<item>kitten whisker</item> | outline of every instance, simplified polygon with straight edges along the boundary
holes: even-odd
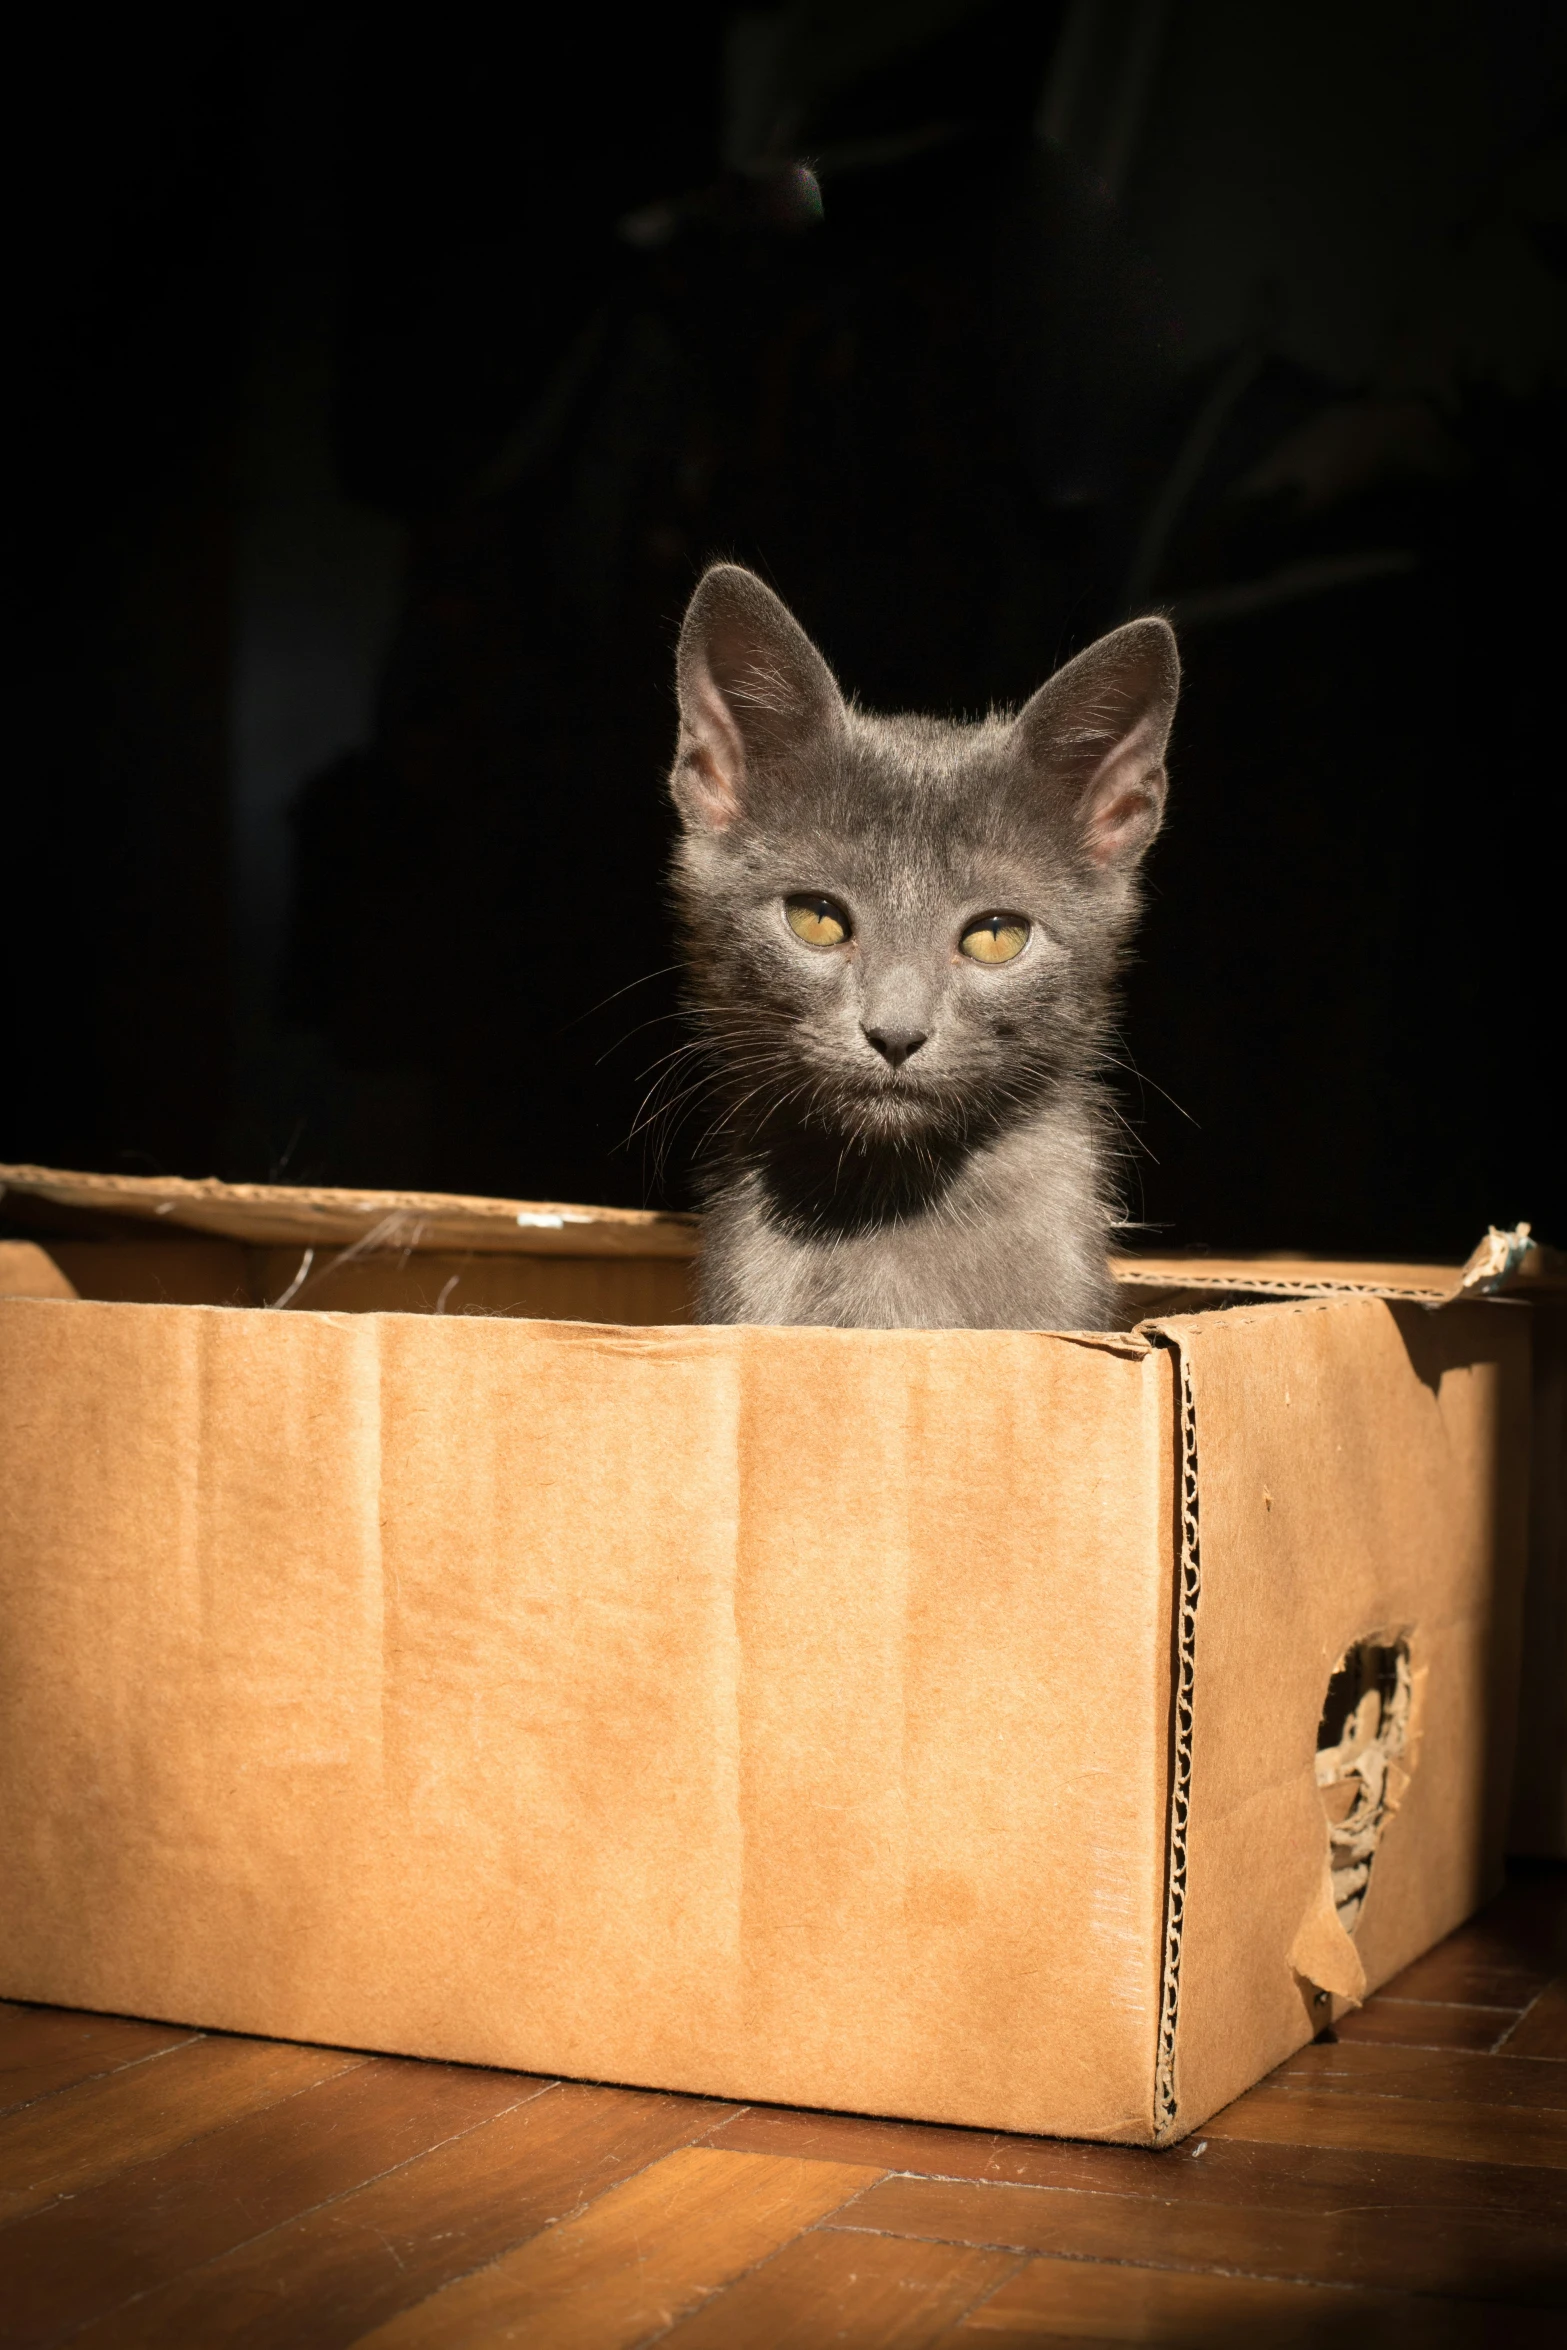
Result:
[[[1139,1085],[1151,1087],[1196,1130],[1200,1131],[1200,1122],[1163,1087],[1156,1081],[1146,1076],[1130,1057],[1125,1041],[1119,1031],[1112,1030],[1108,1032],[1128,1057],[1123,1059],[1108,1053],[1102,1055],[1104,1065],[1121,1069],[1135,1079]]]
[[[610,993],[564,1024],[557,1034],[564,1034],[634,989],[660,978],[674,974],[683,967],[677,962],[642,975]]]
[[[687,1017],[682,1011],[677,1009],[652,1016],[621,1035],[596,1058],[593,1065],[599,1067],[626,1043],[649,1027]]]

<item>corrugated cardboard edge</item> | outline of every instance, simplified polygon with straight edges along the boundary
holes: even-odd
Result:
[[[363,1252],[459,1249],[499,1253],[691,1257],[698,1251],[697,1219],[690,1215],[471,1196],[261,1184],[225,1184],[218,1180],[106,1175],[22,1165],[0,1165],[0,1201],[9,1192],[77,1212],[123,1218],[254,1243],[348,1244]]]
[[[1567,1294],[1567,1254],[1536,1241],[1527,1222],[1506,1231],[1492,1226],[1462,1267],[1281,1258],[1155,1256],[1146,1258],[1117,1256],[1109,1260],[1112,1276],[1121,1288],[1297,1299],[1353,1295],[1436,1305],[1492,1295]]]
[[[1198,1458],[1195,1400],[1189,1366],[1177,1339],[1154,1324],[1138,1333],[1167,1348],[1176,1357],[1179,1451],[1178,1485],[1179,1541],[1175,1589],[1169,1814],[1164,1940],[1153,2110],[1153,2143],[1163,2146],[1179,2135],[1175,2078],[1193,1744],[1196,1629],[1201,1582]]]

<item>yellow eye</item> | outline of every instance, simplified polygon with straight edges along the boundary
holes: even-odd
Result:
[[[785,900],[785,914],[790,928],[798,938],[814,947],[832,947],[844,942],[850,936],[851,926],[847,911],[827,897],[800,895]]]
[[[1031,926],[1025,917],[1013,914],[996,913],[985,915],[969,925],[960,940],[961,951],[969,958],[985,964],[1001,964],[1016,958],[1028,942]]]

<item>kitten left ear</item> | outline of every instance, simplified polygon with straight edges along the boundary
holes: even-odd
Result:
[[[1160,617],[1133,620],[1099,640],[1060,670],[1028,702],[1014,723],[1019,746],[1031,769],[1067,804],[1087,861],[1099,869],[1129,868],[1146,852],[1161,826],[1167,790],[1165,754],[1179,690],[1180,666],[1173,629]]]
[[[739,565],[721,564],[709,568],[693,593],[683,624],[676,658],[680,729],[670,786],[686,825],[702,831],[723,831],[750,808],[770,776],[834,735],[843,724],[844,706],[836,683],[822,655],[780,600],[754,574]]]

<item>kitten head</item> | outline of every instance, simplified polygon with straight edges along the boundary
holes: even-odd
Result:
[[[1134,620],[1059,670],[1017,714],[963,724],[915,716],[873,718],[846,702],[824,659],[773,593],[746,569],[721,564],[701,579],[684,619],[676,668],[681,727],[670,785],[683,823],[675,870],[692,989],[716,1067],[723,1156],[762,1167],[790,1213],[791,1166],[807,1222],[823,1221],[823,1176],[851,1219],[928,1197],[970,1152],[1088,1074],[1096,1057],[1118,953],[1136,914],[1136,868],[1163,820],[1166,745],[1180,677],[1174,637],[1162,618]]]

